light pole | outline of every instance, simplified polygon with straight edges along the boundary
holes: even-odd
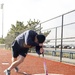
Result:
[[[3,29],[4,17],[4,12],[3,8],[4,4],[2,2],[1,6],[2,12],[2,39],[3,37]]]

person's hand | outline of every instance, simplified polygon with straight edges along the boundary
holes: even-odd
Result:
[[[40,48],[40,52],[41,54],[44,53],[44,49],[42,48]]]

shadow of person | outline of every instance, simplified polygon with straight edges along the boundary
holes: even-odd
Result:
[[[25,72],[17,72],[18,74],[27,75],[31,75],[33,74],[29,74]]]

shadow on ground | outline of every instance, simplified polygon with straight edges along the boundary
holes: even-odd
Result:
[[[25,72],[17,72],[18,74],[27,75],[31,75],[33,74],[28,74]]]

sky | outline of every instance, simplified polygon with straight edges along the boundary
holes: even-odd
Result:
[[[75,9],[75,0],[0,0],[0,4],[4,3],[4,7],[3,14],[4,12],[3,22],[3,26],[4,30],[3,31],[3,36],[5,37],[10,29],[11,28],[11,24],[14,24],[15,26],[16,22],[16,21],[20,21],[25,23],[23,24],[27,24],[27,20],[28,22],[30,18],[32,20],[36,19],[37,21],[37,19],[41,21],[42,23],[44,21],[52,18],[67,12]],[[2,9],[0,9],[0,38],[2,35]]]

